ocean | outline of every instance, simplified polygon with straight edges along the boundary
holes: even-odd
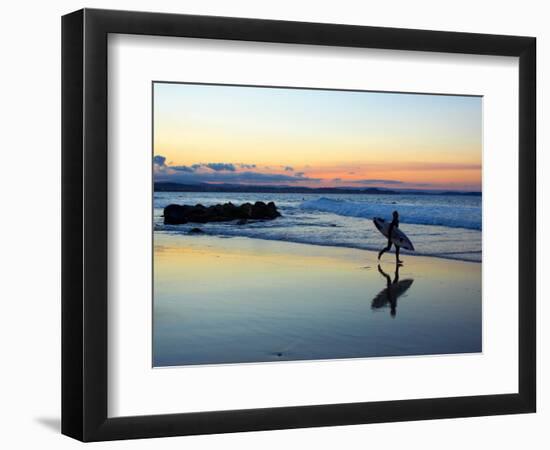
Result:
[[[206,234],[222,237],[240,236],[261,239],[380,251],[387,241],[375,227],[372,221],[372,217],[381,217],[390,220],[392,211],[397,210],[400,216],[400,229],[405,232],[415,246],[414,254],[467,261],[482,262],[482,197],[474,195],[426,195],[404,194],[400,195],[338,194],[220,193],[188,192],[154,192],[154,232],[165,234],[187,234],[190,229],[199,226]],[[175,225],[164,225],[162,216],[164,207],[171,203],[194,205],[199,203],[206,206],[228,202],[238,204],[256,201],[274,201],[283,217],[270,221],[260,221],[239,225],[234,222]],[[404,249],[401,254],[408,254]]]

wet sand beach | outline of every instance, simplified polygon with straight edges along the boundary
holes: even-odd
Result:
[[[405,265],[396,268],[394,254],[385,254],[379,267],[376,252],[371,251],[239,237],[227,238],[199,235],[191,236],[154,233],[154,321],[153,326],[154,366],[286,361],[481,352],[481,263],[404,255]]]

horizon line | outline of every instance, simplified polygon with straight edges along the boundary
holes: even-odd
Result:
[[[403,188],[397,187],[367,186],[319,186],[315,187],[305,186],[277,185],[270,184],[268,185],[231,183],[184,183],[176,181],[158,180],[154,180],[154,184],[160,184],[158,183],[201,188],[202,187],[237,188],[257,188],[264,189],[268,188],[275,189],[304,189],[313,191],[318,190],[324,190],[329,189],[338,190],[359,191],[367,189],[376,189],[382,191],[399,191],[403,192],[412,191],[433,192],[435,193],[446,192],[469,193],[477,193],[482,194],[482,189],[471,189],[437,188],[407,187]]]

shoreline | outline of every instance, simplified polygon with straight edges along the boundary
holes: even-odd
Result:
[[[162,230],[153,230],[153,239],[155,240],[157,236],[168,236],[172,237],[176,236],[182,238],[196,238],[207,237],[223,239],[244,239],[264,241],[285,244],[293,244],[316,247],[340,249],[361,252],[366,252],[376,254],[382,249],[383,245],[378,249],[372,249],[341,245],[326,244],[303,242],[291,240],[282,240],[240,235],[219,235],[204,233],[193,235],[188,232],[181,232]],[[408,258],[428,258],[447,261],[453,261],[477,264],[481,264],[483,260],[471,260],[454,257],[409,252],[403,249],[400,254],[401,259]],[[390,257],[395,259],[395,250],[393,246],[392,249],[384,254],[386,260]]]
[[[355,201],[351,196],[340,197],[290,194],[276,196],[260,196],[254,194],[185,193],[159,192],[154,197],[154,231],[185,234],[194,227],[199,227],[207,234],[214,236],[238,236],[282,242],[294,242],[312,245],[351,248],[378,252],[388,241],[372,223],[372,217],[390,217],[393,210],[398,210],[402,219],[402,230],[414,244],[416,252],[402,252],[406,254],[432,257],[449,260],[482,262],[482,235],[479,202],[470,200],[424,200],[419,197],[409,202],[401,197],[394,202],[378,200],[366,195]],[[168,205],[194,205],[199,204],[209,206],[230,202],[235,205],[260,201],[273,201],[282,217],[266,222],[250,221],[243,223],[214,221],[203,224],[190,223],[178,225],[164,224],[163,209]]]

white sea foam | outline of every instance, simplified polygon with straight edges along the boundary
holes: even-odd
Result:
[[[318,199],[310,200],[301,203],[300,208],[332,213],[345,216],[365,218],[383,217],[390,218],[394,210],[399,210],[400,222],[421,225],[431,225],[478,230],[481,230],[481,206],[467,206],[435,204],[420,205],[416,204],[374,203],[343,200],[322,197]]]

